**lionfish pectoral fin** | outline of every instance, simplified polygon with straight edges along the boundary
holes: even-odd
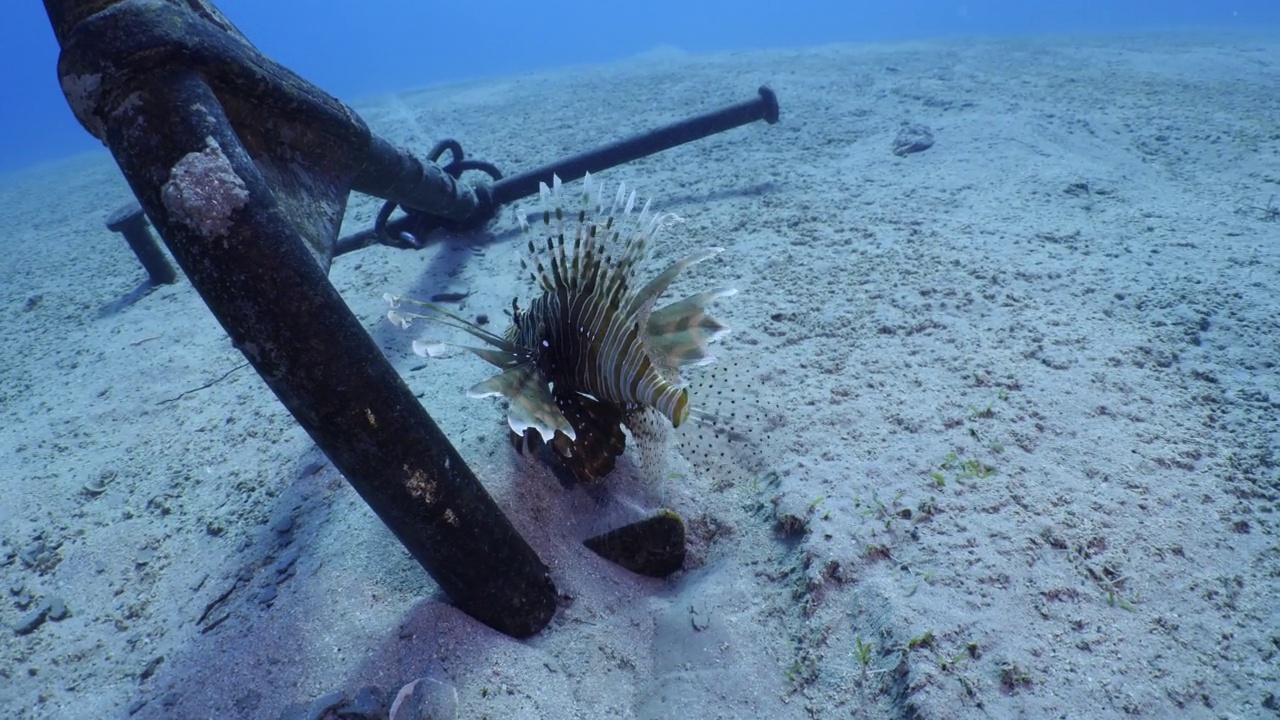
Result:
[[[535,366],[528,364],[517,366],[477,384],[468,390],[468,396],[475,398],[498,396],[506,397],[509,402],[508,423],[511,430],[521,436],[529,428],[535,429],[545,442],[552,442],[557,431],[572,439],[576,438],[575,430],[558,408],[546,384]]]
[[[456,346],[471,352],[483,359],[487,362],[500,368],[511,368],[519,364],[520,360],[516,354],[502,350],[497,350],[490,348],[481,348],[470,346]]]
[[[711,301],[736,294],[736,290],[731,288],[722,288],[695,294],[653,311],[647,320],[648,346],[665,367],[678,367],[705,363],[713,361],[708,345],[730,330],[727,326],[706,313],[706,307]]]
[[[488,331],[472,322],[433,303],[397,296],[387,296],[395,308],[406,303],[424,308],[432,314],[399,313],[394,310],[388,317],[402,327],[406,327],[410,318],[419,318],[445,326],[461,330],[505,353],[515,353],[517,347],[504,337]],[[507,364],[495,362],[485,355],[480,356],[499,367],[505,367]],[[480,354],[479,349],[467,347],[467,349]]]

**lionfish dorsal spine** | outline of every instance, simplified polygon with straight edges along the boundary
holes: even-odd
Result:
[[[519,318],[512,340],[533,355],[546,385],[629,406],[652,406],[677,426],[689,416],[689,397],[679,378],[679,367],[711,360],[706,345],[727,329],[704,312],[707,303],[726,294],[722,290],[699,294],[655,311],[655,303],[682,270],[719,252],[713,248],[679,259],[637,291],[634,283],[636,273],[661,230],[679,219],[674,214],[654,212],[649,201],[640,202],[638,194],[620,183],[606,201],[603,185],[587,174],[581,194],[566,194],[558,177],[539,186],[540,214],[519,216],[523,230],[542,237],[529,237],[521,264],[542,292]],[[531,408],[515,408],[512,422],[530,423]],[[528,424],[541,431],[554,425],[544,421]],[[541,220],[539,227],[530,227],[533,217]]]

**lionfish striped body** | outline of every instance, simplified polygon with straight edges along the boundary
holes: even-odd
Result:
[[[541,208],[532,225],[521,214],[521,224],[529,238],[522,266],[542,292],[523,311],[513,301],[513,323],[501,338],[437,307],[419,302],[435,312],[426,317],[459,328],[485,341],[489,347],[469,349],[503,371],[470,389],[472,397],[503,396],[509,400],[508,421],[517,448],[547,442],[580,480],[596,480],[611,470],[625,443],[620,424],[632,425],[649,407],[664,415],[674,428],[686,420],[690,412],[688,391],[678,374],[681,367],[713,361],[707,345],[728,328],[704,312],[708,302],[734,293],[726,288],[695,294],[656,310],[655,303],[681,271],[722,251],[714,247],[682,258],[639,289],[633,287],[635,271],[653,240],[675,217],[650,211],[649,204],[636,211],[636,196],[620,185],[610,204],[604,200],[601,186],[587,174],[581,195],[569,197],[558,179],[540,187]],[[391,318],[404,323],[402,314]]]

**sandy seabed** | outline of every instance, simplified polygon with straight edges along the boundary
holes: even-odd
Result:
[[[1277,542],[1280,320],[1280,44],[1274,36],[1188,35],[954,41],[690,56],[670,49],[612,65],[409,91],[357,106],[377,133],[422,153],[441,137],[458,137],[470,153],[514,172],[750,96],[765,82],[779,94],[783,122],[748,126],[601,174],[632,185],[687,220],[666,235],[651,264],[711,244],[727,250],[681,278],[682,290],[737,286],[714,310],[735,329],[717,348],[737,393],[771,419],[770,431],[752,435],[772,472],[762,478],[727,467],[704,473],[674,449],[659,478],[625,458],[602,492],[569,487],[507,445],[499,404],[463,395],[492,370],[467,353],[426,360],[409,352],[413,337],[384,321],[383,293],[471,292],[457,311],[501,318],[513,295],[532,296],[517,269],[522,246],[507,213],[485,233],[438,238],[422,252],[372,248],[336,260],[330,279],[545,562],[566,599],[550,627],[531,640],[514,642],[457,612],[339,475],[236,351],[187,281],[140,295],[141,267],[103,219],[132,195],[103,153],[0,179],[0,458],[0,714],[14,718],[270,718],[317,716],[315,699],[372,685],[389,694],[418,677],[435,680],[439,717],[480,718],[1259,718],[1280,716],[1280,546]],[[663,582],[634,576],[585,550],[580,540],[665,505],[688,520],[692,547],[685,569]],[[930,128],[934,147],[902,157],[891,152],[904,122]],[[379,201],[355,197],[344,231],[368,228]]]

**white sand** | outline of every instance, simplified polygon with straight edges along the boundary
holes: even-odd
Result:
[[[373,683],[390,692],[424,675],[456,688],[459,718],[1274,717],[1280,704],[1280,548],[1276,541],[1280,224],[1261,209],[1280,191],[1280,43],[1273,38],[1167,36],[840,47],[699,57],[667,52],[612,66],[409,92],[359,108],[377,132],[424,152],[439,137],[458,137],[470,153],[514,172],[774,87],[784,122],[751,126],[610,171],[689,219],[658,252],[724,244],[726,253],[689,271],[685,290],[732,283],[742,291],[715,308],[735,328],[719,355],[742,364],[738,387],[781,423],[759,441],[781,480],[722,486],[673,457],[672,476],[646,481],[625,462],[604,495],[569,489],[507,446],[499,405],[463,396],[490,368],[468,354],[427,361],[409,354],[412,337],[383,321],[382,293],[428,294],[446,286],[475,290],[464,310],[501,319],[518,277],[519,250],[508,214],[487,235],[436,242],[420,253],[375,248],[337,260],[331,279],[573,599],[539,637],[513,642],[455,611],[268,392],[185,281],[104,313],[134,290],[144,274],[102,218],[132,195],[102,155],[41,168],[1,181],[0,488],[0,622],[10,626],[51,595],[64,599],[71,616],[0,642],[0,716],[30,718],[277,718],[288,705]],[[662,504],[676,508],[696,531],[689,568],[666,582],[637,578],[592,555],[579,541]],[[907,158],[889,152],[901,121],[931,126],[937,145]],[[378,202],[355,198],[344,230],[367,228]],[[782,538],[778,517],[803,519],[805,534]],[[100,476],[109,482],[99,496],[81,489]],[[266,585],[279,591],[269,609],[258,601]],[[231,590],[201,626],[204,607]]]

